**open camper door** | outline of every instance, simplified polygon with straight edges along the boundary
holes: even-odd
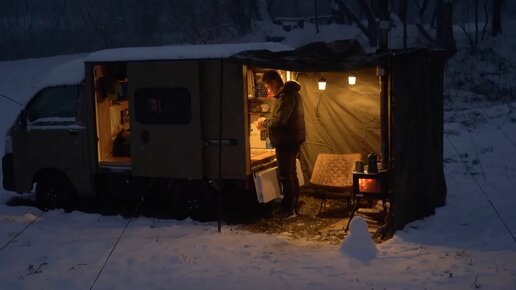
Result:
[[[198,61],[177,61],[169,62],[153,61],[151,62],[132,62],[127,64],[128,87],[130,102],[129,106],[131,121],[131,150],[133,175],[138,176],[180,178],[202,178],[202,142],[200,124],[199,76]]]

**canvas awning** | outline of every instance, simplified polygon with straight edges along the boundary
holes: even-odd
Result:
[[[286,69],[299,72],[338,71],[347,71],[360,68],[375,66],[378,61],[378,54],[368,54],[357,40],[340,40],[327,43],[325,42],[317,42],[308,44],[294,50],[272,52],[268,50],[254,50],[241,52],[232,56],[231,58],[248,65],[265,67],[277,69]]]

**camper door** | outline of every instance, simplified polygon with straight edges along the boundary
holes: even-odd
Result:
[[[200,126],[199,75],[198,61],[155,61],[153,62],[133,62],[127,64],[128,76],[128,86],[130,99],[131,137],[132,173],[137,176],[180,178],[202,178],[202,142]]]

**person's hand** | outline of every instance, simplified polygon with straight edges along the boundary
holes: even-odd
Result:
[[[262,131],[266,129],[265,124],[264,124],[266,120],[266,118],[265,117],[261,117],[259,118],[258,118],[256,122],[257,122],[256,126],[259,131]]]

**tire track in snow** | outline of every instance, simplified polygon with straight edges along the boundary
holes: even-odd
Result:
[[[486,122],[494,125],[495,127],[505,138],[507,140],[515,147],[516,147],[516,143],[502,128],[494,119],[495,118],[488,118],[488,116],[484,109],[480,108],[479,109],[483,118]],[[509,111],[507,114],[510,114],[512,109],[513,109],[511,105],[509,104],[508,103]]]
[[[0,248],[0,252],[1,252],[11,244],[12,242],[16,240],[16,238],[20,236],[24,231],[35,223],[45,212],[41,212],[39,215],[22,229],[11,238],[5,245]]]
[[[497,208],[494,204],[489,196],[475,176],[477,175],[471,170],[472,168],[467,164],[467,160],[465,160],[464,154],[461,154],[455,145],[452,141],[450,137],[451,134],[447,133],[445,129],[444,135],[451,146],[459,158],[469,176],[473,179],[479,189],[482,193],[487,202],[488,202],[498,218],[504,226],[509,234],[512,238],[516,244],[516,237],[510,228],[505,220],[502,216]],[[474,143],[473,145],[473,140],[470,133],[470,141],[474,151],[477,156],[478,162],[480,164],[480,157],[476,152],[476,148]]]

